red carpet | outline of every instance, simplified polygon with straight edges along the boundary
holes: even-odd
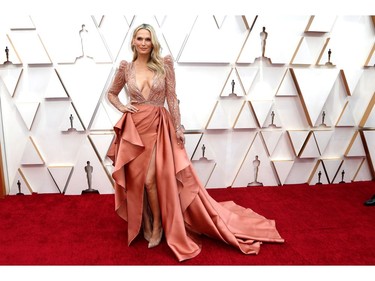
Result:
[[[126,223],[115,214],[114,209],[113,195],[95,195],[69,196],[58,194],[36,194],[29,196],[8,196],[0,200],[0,265],[375,265],[375,207],[367,207],[362,204],[375,193],[375,182],[359,182],[348,184],[324,185],[319,186],[295,185],[275,187],[261,187],[218,189],[209,189],[210,195],[218,201],[232,200],[241,205],[248,207],[270,219],[275,219],[278,230],[286,241],[284,244],[263,244],[259,255],[245,255],[230,246],[202,236],[203,251],[194,259],[179,263],[163,240],[162,244],[152,249],[147,249],[146,241],[140,237],[129,248],[127,244]]]

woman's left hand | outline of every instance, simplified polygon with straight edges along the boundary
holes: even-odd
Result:
[[[182,129],[180,129],[176,131],[177,141],[178,144],[182,146],[180,147],[183,147],[185,143],[185,137],[183,132]]]

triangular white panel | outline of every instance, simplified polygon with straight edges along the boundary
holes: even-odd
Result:
[[[20,79],[23,69],[22,67],[20,67],[8,66],[4,68],[0,68],[0,78],[4,83],[10,95],[13,97],[16,89],[16,87]]]
[[[331,115],[328,113],[332,113],[328,111],[323,107],[322,111],[319,116],[314,125],[314,127],[316,127],[327,128],[332,127]]]
[[[315,137],[318,148],[320,152],[320,155],[324,154],[324,152],[334,132],[335,131],[329,130],[321,130],[319,131],[317,130],[313,132],[313,133]]]
[[[114,137],[114,133],[103,133],[101,134],[91,134],[88,136],[92,143],[99,156],[102,161],[106,161],[107,159],[107,153],[110,146],[112,142]]]
[[[296,158],[294,162],[293,166],[286,180],[285,179],[285,184],[302,184],[309,183],[309,178],[310,180],[311,174],[315,170],[316,162],[317,162],[316,158],[308,158],[302,159]],[[314,179],[316,181],[317,179],[318,178]]]
[[[315,124],[319,118],[326,100],[328,97],[335,82],[338,75],[338,70],[334,69],[294,69],[298,83],[300,87],[304,102],[309,115],[313,124]]]
[[[246,187],[250,183],[256,180],[261,183],[265,186],[273,186],[278,184],[277,178],[275,177],[273,169],[272,164],[269,160],[268,154],[266,149],[262,143],[261,136],[257,134],[243,162],[233,182],[232,187]],[[260,162],[258,169],[253,165],[257,155]]]
[[[311,185],[315,185],[319,186],[321,184],[328,184],[330,183],[328,178],[327,177],[325,169],[321,160],[316,163],[316,166],[313,172],[310,176],[311,179],[310,180],[309,184]]]
[[[336,124],[337,127],[341,127],[354,126],[356,125],[356,122],[353,115],[353,111],[352,110],[349,102],[348,101],[345,105],[343,110]]]
[[[319,61],[318,60],[320,53],[326,42],[326,38],[318,37],[305,37],[305,41],[307,44],[311,57],[310,65],[311,64],[315,64]],[[293,62],[298,64],[298,60],[294,60]],[[304,60],[303,59],[299,57],[298,59]]]
[[[197,149],[194,154],[194,158],[198,158],[199,162],[201,160],[205,161],[207,160],[211,161],[211,159],[206,156],[209,155],[213,154],[212,152],[207,154],[206,149],[207,151],[207,148],[205,144],[200,142],[199,145],[198,147],[197,145]],[[210,147],[212,151],[212,149],[210,146],[209,149]],[[199,156],[200,154],[200,158]]]
[[[244,88],[246,94],[247,94],[255,78],[256,77],[259,70],[257,67],[248,67],[237,65],[236,68],[238,75]]]
[[[202,153],[203,143],[205,146],[205,154],[208,160],[212,159],[216,162],[216,167],[206,186],[209,187],[227,187],[232,185],[234,179],[247,151],[257,134],[256,130],[210,130],[204,134],[193,157],[201,157]],[[223,143],[225,143],[225,149],[223,149]],[[213,154],[213,157],[209,156]]]
[[[203,185],[203,186],[207,187],[207,184],[216,166],[216,164],[214,161],[210,160],[206,161],[198,160],[193,160],[192,163],[195,170],[198,176],[198,177]]]
[[[178,62],[184,62],[229,63],[234,61],[240,51],[247,34],[246,27],[241,17],[242,16],[227,16],[223,24],[219,30],[215,20],[212,16],[205,15],[198,16],[188,38],[183,51]],[[210,43],[208,44],[202,44],[202,42],[207,41],[207,36],[209,33]],[[216,46],[216,48],[212,48],[212,46]]]
[[[202,136],[202,133],[185,133],[185,149],[188,156],[191,159],[195,151],[198,149],[198,145],[200,140]],[[197,154],[199,154],[198,152]]]
[[[262,23],[259,24],[259,19],[261,18],[257,18],[254,25],[252,32],[250,32],[242,49],[239,57],[238,60],[239,63],[253,63],[256,58],[260,57],[262,53],[261,46],[260,32],[262,31]],[[268,47],[266,44],[266,51],[270,50],[269,49],[270,44],[268,44]],[[267,43],[269,43],[270,39],[267,39]]]
[[[264,123],[266,122],[266,121],[269,116],[270,111],[273,105],[273,101],[252,101],[251,104],[253,108],[257,119],[261,127],[266,127],[269,125]]]
[[[262,127],[267,128],[275,129],[276,128],[281,128],[282,126],[280,115],[276,107],[274,106],[272,106]]]
[[[103,64],[96,64],[91,60],[87,59],[83,59],[72,65],[59,65],[58,71],[68,93],[83,123],[85,128],[88,128],[96,107],[100,100],[104,86],[112,67],[111,65]],[[83,72],[86,75],[82,75]]]
[[[22,171],[30,184],[32,187],[34,193],[43,194],[60,193],[60,191],[57,187],[45,166],[39,166],[27,165],[29,166],[24,166],[22,167]]]
[[[61,165],[63,166],[48,166],[47,169],[60,192],[60,193],[64,193],[66,187],[73,171],[73,166],[65,166]]]
[[[290,160],[281,160],[279,161],[272,161],[276,170],[281,185],[285,184],[285,182],[293,166],[294,161]]]
[[[322,49],[322,53],[318,60],[317,65],[322,66],[324,66],[328,68],[333,68],[337,67],[335,57],[331,54],[333,53],[330,47],[330,44],[328,43],[329,44],[325,43],[327,44]],[[327,38],[327,42],[329,42],[328,39]]]
[[[363,71],[365,71],[361,68],[351,67],[346,67],[344,71],[342,72],[345,78],[348,88],[349,92],[348,95],[351,95],[356,89],[356,87],[358,87],[360,80],[363,75]]]
[[[300,40],[301,35],[304,31],[310,18],[308,15],[299,15],[287,16],[272,14],[274,15],[266,15],[258,16],[246,42],[243,47],[237,62],[242,63],[253,63],[256,58],[261,56],[261,44],[260,33],[263,27],[266,27],[266,32],[268,33],[268,37],[266,41],[266,45],[265,56],[271,59],[273,63],[289,63]]]
[[[225,97],[232,97],[243,96],[245,95],[244,90],[242,86],[241,81],[238,76],[236,70],[233,68],[232,68],[228,78],[223,88],[223,91],[220,96]]]
[[[68,98],[68,96],[61,83],[56,72],[54,71],[51,75],[49,80],[47,89],[44,96],[46,99],[63,98]]]
[[[316,142],[315,139],[312,134],[310,134],[306,142],[299,155],[300,158],[316,158],[320,156],[319,150]]]
[[[341,167],[340,167],[342,163],[343,162],[342,159],[323,159],[325,160],[320,160],[324,163],[325,171],[327,172],[329,183],[332,183],[333,179],[339,175],[335,175],[343,170],[342,169]],[[340,171],[339,169],[340,168]]]
[[[348,183],[352,182],[360,167],[363,162],[364,158],[360,157],[357,157],[353,158],[346,158],[343,162],[340,168],[337,172],[337,176],[333,179],[333,183]]]
[[[323,54],[320,58],[318,65],[326,66],[331,67],[336,67],[337,59],[336,54],[336,50],[331,42],[327,40],[327,43],[322,50]]]
[[[345,105],[348,101],[348,96],[347,89],[343,80],[344,75],[342,71],[340,71],[340,75],[337,78],[332,88],[331,92],[326,101],[321,113],[314,126],[320,126],[322,125],[330,127],[335,124],[342,114],[345,107]]]
[[[287,131],[283,131],[281,136],[280,137],[278,142],[271,154],[270,157],[273,161],[280,161],[291,160],[295,158],[295,154],[294,149],[291,143],[290,138]]]
[[[227,129],[232,128],[237,117],[241,109],[241,107],[243,103],[243,101],[235,99],[233,100],[219,100],[216,105],[211,117],[207,126],[207,129]]]
[[[336,19],[336,16],[324,14],[319,15],[318,13],[318,15],[314,15],[313,19],[307,31],[314,32],[330,32],[333,26]]]
[[[163,36],[168,47],[167,48],[174,58],[178,61],[187,40],[190,34],[192,28],[196,20],[197,16],[189,13],[171,13],[166,17],[161,26]]]
[[[42,157],[39,150],[31,136],[29,139],[26,145],[21,161],[21,165],[43,165],[45,162]]]
[[[113,129],[113,125],[110,119],[104,106],[103,107],[103,103],[101,103],[94,117],[93,121],[91,125],[90,130],[111,130]]]
[[[248,92],[247,97],[250,101],[256,100],[261,101],[274,99],[276,93],[284,76],[285,72],[285,68],[281,67],[268,67],[270,66],[264,67],[260,66],[260,68]]]
[[[101,17],[100,32],[104,39],[111,55],[112,59],[117,61],[117,57],[125,37],[129,34],[129,24],[126,19],[126,17],[121,14],[113,14],[109,16],[105,16]],[[119,58],[120,60],[124,58]]]
[[[283,134],[283,131],[279,130],[272,130],[268,131],[264,130],[260,132],[265,144],[268,151],[269,155],[272,155],[280,139]]]
[[[257,120],[256,119],[253,114],[252,110],[251,110],[249,101],[245,101],[236,122],[235,121],[234,128],[236,129],[253,128],[257,128],[258,126]]]
[[[22,193],[25,195],[30,195],[34,192],[31,187],[24,174],[21,169],[18,169],[18,171],[15,176],[13,184],[11,185],[9,195],[14,195],[18,193]]]
[[[176,85],[176,92],[180,101],[180,108],[182,123],[187,130],[201,130],[205,128],[219,96],[222,91],[223,84],[226,79],[231,68],[229,65],[205,65],[197,66],[196,64],[192,65],[183,65],[176,65],[176,77],[184,77],[184,79],[179,79]],[[193,104],[192,101],[200,101]]]
[[[82,124],[80,119],[75,110],[75,109],[71,103],[68,109],[65,114],[60,126],[60,130],[64,132],[73,131],[77,131],[81,132],[86,130],[85,129]]]
[[[24,63],[31,64],[51,64],[52,62],[46,50],[38,33],[34,30],[18,30],[13,32],[9,35],[17,52]]]
[[[202,160],[202,158],[206,158],[208,160],[215,160],[215,154],[213,148],[211,144],[211,141],[208,135],[204,134],[200,140],[194,151],[194,153],[192,156],[192,160],[197,161]]]
[[[12,68],[13,67],[21,64],[20,58],[19,57],[15,49],[14,48],[12,43],[8,35],[9,34],[2,33],[0,36],[0,42],[1,46],[4,46],[5,51],[4,49],[5,55],[3,56],[2,54],[0,61],[0,65],[8,68]],[[0,23],[0,27],[1,25],[3,23]]]
[[[366,157],[366,151],[365,151],[361,137],[358,131],[353,135],[354,140],[353,138],[351,142],[345,153],[345,156],[350,157]]]
[[[213,110],[212,115],[206,127],[206,129],[226,129],[230,128],[230,124],[226,113],[225,110],[220,102],[221,101],[217,101]]]
[[[28,129],[30,131],[40,104],[39,102],[18,102],[16,105],[19,112]]]
[[[314,51],[310,49],[309,42],[311,38],[305,37],[303,38],[302,38],[296,55],[291,63],[294,64],[309,65],[314,63],[315,56],[316,55],[311,52]],[[315,40],[317,39],[315,38],[314,38]]]
[[[341,66],[345,66],[345,70],[348,69],[358,70],[362,68],[367,59],[369,50],[373,47],[374,41],[374,36],[373,32],[374,28],[372,17],[367,15],[357,15],[350,14],[346,15],[342,15],[337,18],[329,35],[330,39],[328,48],[332,49],[332,61],[335,65],[340,63]],[[350,77],[348,83],[351,90],[353,90]]]
[[[292,96],[288,97],[284,96],[275,98],[274,107],[277,108],[278,113],[278,117],[280,118],[281,123],[286,130],[302,130],[309,127],[308,121],[306,118],[306,116],[300,100],[298,97]]]
[[[105,43],[91,15],[76,15],[73,13],[69,15],[69,20],[66,20],[66,15],[63,13],[59,14],[53,13],[44,13],[33,16],[33,20],[38,27],[38,31],[50,55],[54,62],[61,63],[74,63],[76,59],[83,57],[91,57],[95,62],[102,63],[108,63],[112,61],[109,55]],[[125,26],[120,26],[112,32],[122,39],[121,35],[126,31]]]
[[[308,136],[310,132],[311,131],[305,130],[298,131],[290,130],[288,132],[293,148],[294,148],[295,155],[299,155],[300,152],[304,143],[305,143],[306,139]]]
[[[289,68],[285,73],[285,74],[276,94],[276,96],[280,96],[278,97],[285,96],[298,96],[298,93],[293,79],[289,70]]]
[[[324,158],[338,158],[342,156],[345,152],[347,149],[352,139],[354,134],[356,131],[356,129],[351,127],[336,127],[330,141],[327,146],[324,152]]]
[[[360,166],[356,173],[354,179],[353,177],[353,181],[368,181],[373,180],[371,169],[370,170],[369,164],[366,158],[364,158],[363,161]]]
[[[88,161],[90,161],[90,165],[93,167],[92,178],[92,189],[98,190],[100,194],[113,194],[113,187],[108,175],[102,164],[99,160],[92,146],[86,137],[82,142],[78,153],[74,167],[74,170],[68,185],[66,189],[65,194],[70,195],[79,195],[84,190],[88,188],[88,183],[85,170]]]

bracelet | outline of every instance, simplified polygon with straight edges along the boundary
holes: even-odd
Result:
[[[181,125],[178,125],[176,128],[175,132],[176,130],[176,132],[180,130],[181,129]]]

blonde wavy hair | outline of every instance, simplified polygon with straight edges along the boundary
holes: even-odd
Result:
[[[136,35],[139,30],[144,29],[149,31],[151,36],[152,49],[149,60],[148,60],[147,64],[148,68],[155,72],[158,75],[164,75],[165,73],[163,61],[163,59],[161,55],[161,51],[162,49],[157,37],[156,33],[154,29],[151,25],[144,23],[134,29],[132,38],[131,43],[131,48],[133,52],[133,61],[137,60],[138,55],[138,51],[137,53],[135,46],[133,44],[133,40],[135,39]]]

